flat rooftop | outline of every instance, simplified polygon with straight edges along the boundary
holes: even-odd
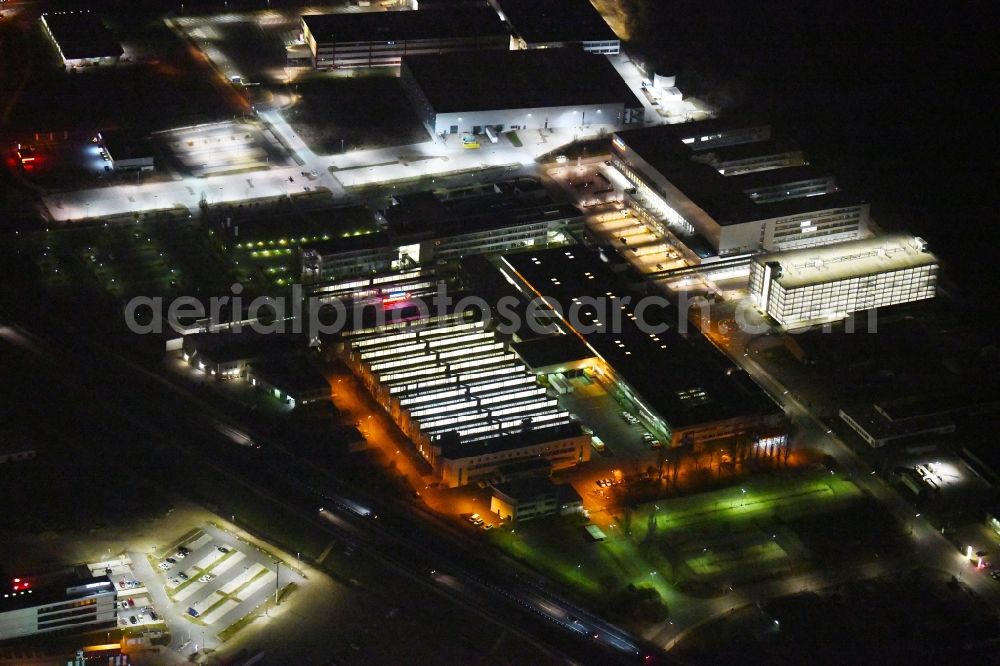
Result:
[[[544,497],[554,496],[562,500],[572,500],[581,501],[579,495],[570,484],[556,484],[548,477],[530,477],[499,483],[494,486],[494,495],[498,493],[518,502],[529,502]]]
[[[289,393],[303,393],[315,391],[329,390],[329,383],[320,370],[306,359],[296,355],[284,355],[280,357],[257,360],[250,362],[250,370],[253,375]]]
[[[100,134],[101,140],[113,160],[123,160],[149,158],[153,156],[152,147],[147,139],[132,133],[120,130],[102,130]]]
[[[692,327],[682,336],[677,329],[677,312],[673,307],[651,306],[642,314],[647,324],[665,323],[669,328],[660,334],[645,332],[631,316],[635,314],[631,303],[625,304],[621,298],[628,296],[635,300],[626,283],[592,252],[581,246],[505,255],[502,262],[538,293],[557,302],[567,311],[580,300],[580,323],[602,323],[607,330],[580,334],[585,343],[640,395],[644,401],[675,429],[730,419],[777,413],[778,408],[757,385]],[[588,299],[607,304],[602,314]],[[618,321],[608,319],[617,315]]]
[[[476,51],[403,57],[403,64],[411,73],[436,113],[463,112],[624,103],[626,108],[640,108],[641,104],[606,57],[587,53],[577,48],[554,48],[508,51]]]
[[[121,45],[110,30],[106,27],[98,15],[87,11],[44,13],[42,18],[65,59],[72,60],[121,56],[123,52]]]
[[[395,196],[396,203],[382,212],[394,239],[399,242],[422,236],[442,238],[478,231],[526,225],[540,222],[581,218],[579,210],[569,204],[555,202],[545,191],[532,187],[525,192],[517,188],[517,182],[498,183],[496,188],[466,196],[453,198],[443,197],[428,191]],[[524,179],[530,185],[538,183]]]
[[[239,332],[228,330],[216,332],[196,333],[184,337],[184,348],[186,352],[194,352],[207,357],[217,363],[257,359],[266,356],[283,355],[297,348],[305,349],[305,340],[291,335],[259,333],[247,326]]]
[[[528,44],[541,44],[557,42],[609,41],[619,39],[598,10],[587,0],[493,0],[517,34]]]
[[[210,209],[208,223],[211,228],[225,235],[232,241],[248,249],[252,246],[261,248],[279,246],[283,247],[310,246],[319,242],[361,237],[377,229],[373,215],[364,205],[350,205],[315,209],[257,210],[252,208],[222,207]]]
[[[77,571],[31,576],[21,579],[29,584],[28,589],[14,590],[10,584],[0,596],[0,612],[5,612],[40,606],[51,603],[76,599],[82,599],[104,593],[115,593],[114,585],[108,576],[89,577],[80,575]],[[6,587],[10,581],[4,581]]]
[[[750,143],[715,147],[699,151],[701,155],[706,157],[710,156],[719,163],[733,162],[789,153],[801,152],[801,147],[793,140],[787,137],[780,136],[770,140]]]
[[[593,358],[593,352],[582,342],[578,336],[569,334],[545,336],[512,344],[511,348],[531,370],[548,367],[571,364]]]
[[[866,199],[852,192],[839,190],[820,195],[757,203],[743,191],[748,183],[770,183],[789,182],[805,173],[815,174],[821,171],[815,167],[792,166],[772,169],[754,174],[726,176],[704,160],[711,155],[738,154],[742,160],[758,154],[763,157],[773,153],[776,145],[773,140],[751,141],[731,146],[694,150],[684,143],[685,139],[735,129],[767,126],[756,119],[717,118],[698,122],[655,126],[616,132],[615,137],[640,157],[721,226],[864,204]]]
[[[461,5],[446,8],[411,11],[381,11],[311,15],[303,15],[301,19],[318,43],[347,43],[428,40],[452,38],[500,37],[509,35],[507,28],[495,11],[486,6],[472,5]]]
[[[774,279],[782,286],[788,289],[922,266],[937,265],[938,259],[927,250],[925,242],[920,238],[905,234],[893,234],[836,244],[774,253],[756,257],[754,261],[760,264],[775,263],[780,264],[780,274]]]

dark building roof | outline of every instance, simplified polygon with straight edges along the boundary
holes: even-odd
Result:
[[[575,297],[582,300],[581,322],[594,321],[595,310],[584,298],[601,299],[608,304],[598,320],[607,328],[606,332],[583,333],[582,337],[648,405],[674,429],[743,417],[774,415],[781,411],[754,382],[692,327],[682,336],[678,331],[678,313],[671,307],[649,306],[642,314],[647,324],[665,323],[671,328],[661,333],[644,332],[627,314],[634,312],[628,304],[623,312],[620,298],[631,295],[626,284],[589,250],[574,246],[508,255],[502,259],[538,292],[560,304],[566,312]],[[620,313],[618,322],[607,319]]]
[[[819,166],[809,165],[802,165],[763,170],[737,175],[725,176],[727,182],[737,189],[741,190],[787,184],[827,177],[831,177],[830,170]]]
[[[720,225],[736,224],[865,203],[865,199],[857,194],[841,190],[818,196],[757,203],[743,191],[745,182],[777,182],[784,177],[785,168],[754,174],[735,176],[724,176],[714,167],[702,161],[704,156],[722,150],[711,148],[694,151],[682,142],[684,138],[732,128],[759,126],[767,124],[749,120],[718,118],[694,123],[654,126],[617,132],[616,137],[683,193],[689,199],[708,214]],[[754,147],[772,149],[772,141],[740,143],[741,152],[747,157],[753,155]],[[798,170],[804,167],[787,167]]]
[[[152,148],[146,138],[121,130],[102,130],[100,134],[101,140],[112,160],[123,160],[149,158],[153,156]]]
[[[436,10],[339,13],[315,15],[303,15],[302,19],[318,43],[380,42],[504,36],[509,34],[506,27],[494,10],[486,6],[474,5],[460,5]]]
[[[403,67],[410,72],[436,113],[461,112],[624,103],[626,108],[639,108],[641,104],[606,57],[587,53],[577,48],[554,48],[508,51],[477,51],[403,57]]]
[[[602,16],[589,0],[494,0],[516,33],[529,44],[540,44],[558,42],[606,41],[619,39]]]
[[[258,333],[246,326],[240,332],[226,331],[191,334],[184,338],[184,348],[188,353],[196,352],[216,363],[224,363],[243,360],[249,361],[267,356],[281,355],[297,348],[304,348],[305,340],[289,335]]]
[[[745,144],[737,144],[706,149],[698,152],[700,156],[705,157],[711,156],[720,162],[734,161],[800,151],[801,147],[793,140],[784,136],[780,136],[769,140]]]
[[[567,364],[594,357],[593,352],[575,335],[554,335],[541,337],[512,344],[512,349],[522,360],[527,366],[533,370],[550,366]]]
[[[542,498],[555,497],[561,502],[580,502],[581,498],[571,484],[556,484],[547,477],[528,477],[494,485],[494,494],[501,494],[514,501],[521,503],[534,501]]]
[[[354,237],[376,229],[374,218],[369,210],[361,204],[318,209],[260,210],[249,207],[227,206],[213,206],[206,213],[209,226],[238,244],[286,240],[281,246],[310,246],[322,241]]]
[[[4,585],[3,592],[0,596],[0,613],[39,606],[46,604],[85,598],[104,592],[114,592],[114,585],[108,576],[88,577],[79,576],[75,571],[65,571],[36,577],[21,577],[31,585],[28,590],[13,591],[8,585],[10,581],[0,581]]]
[[[393,238],[400,242],[422,236],[442,238],[482,230],[487,230],[554,220],[577,219],[581,217],[579,210],[568,204],[557,203],[546,193],[535,188],[536,181],[523,179],[519,181],[499,183],[489,190],[469,196],[442,199],[437,194],[428,191],[395,196],[395,204],[381,212]],[[523,191],[517,185],[523,182],[527,188]]]
[[[120,57],[124,52],[119,42],[96,14],[87,11],[73,12],[45,13],[42,17],[66,60],[109,57]]]
[[[488,258],[481,255],[468,255],[461,258],[460,262],[462,282],[468,286],[471,292],[485,299],[491,307],[501,302],[514,303],[512,310],[516,318],[506,317],[501,312],[493,313],[498,325],[504,325],[501,334],[514,336],[523,341],[547,336],[557,333],[559,328],[551,324],[543,326],[528,314],[527,308],[528,302],[518,290],[505,279]]]
[[[336,237],[308,244],[303,247],[304,250],[315,250],[321,255],[354,252],[369,250],[384,250],[389,253],[390,247],[390,240],[387,234],[381,231],[353,236]]]
[[[251,374],[295,397],[305,393],[310,393],[324,390],[329,391],[330,387],[328,381],[315,365],[298,355],[284,355],[280,357],[265,358],[251,362],[250,367]]]

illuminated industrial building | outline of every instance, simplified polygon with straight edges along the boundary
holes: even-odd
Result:
[[[869,224],[869,205],[861,197],[841,189],[833,174],[812,164],[793,143],[773,136],[769,123],[722,118],[675,125],[662,125],[618,132],[612,139],[612,162],[634,186],[626,201],[664,231],[672,233],[693,247],[706,246],[718,257],[761,251],[774,251],[842,242],[865,237]]]
[[[2,582],[3,590],[0,596],[0,641],[14,638],[58,631],[80,631],[102,626],[113,626],[117,624],[115,608],[117,596],[113,583],[107,576],[94,577],[78,575],[73,571],[47,575],[36,578],[16,578]]]
[[[419,54],[430,54],[481,49],[509,49],[510,37],[507,28],[494,11],[485,5],[406,11],[339,13],[301,16],[303,37],[311,52],[313,66],[319,69],[398,66],[402,57]]]
[[[492,476],[505,465],[528,459],[546,458],[556,468],[571,466],[590,459],[590,439],[566,412],[488,326],[468,312],[415,319],[357,330],[346,334],[343,354],[348,364],[448,486],[454,487]]]
[[[936,291],[938,263],[922,239],[907,235],[891,235],[826,246],[761,255],[753,259],[750,275],[750,294],[756,306],[787,329],[843,319],[854,312],[932,298]]]
[[[621,41],[589,0],[489,0],[491,4],[512,29],[511,48],[523,49],[565,47],[576,47],[590,53],[611,55],[620,53]]]
[[[116,64],[124,53],[121,45],[96,14],[87,11],[42,13],[41,22],[45,34],[51,39],[65,67],[70,68],[94,65]]]
[[[487,128],[496,133],[507,130],[583,127],[589,125],[605,125],[620,128],[644,121],[644,108],[607,58],[594,56],[576,48],[549,48],[511,51],[451,53],[403,58],[401,69],[401,82],[418,116],[433,135],[460,134],[483,134]]]
[[[131,171],[148,172],[155,170],[155,165],[153,153],[148,142],[122,131],[114,130],[105,130],[97,134],[96,139],[112,170],[117,171]]]
[[[580,368],[581,363],[625,409],[638,416],[659,440],[674,446],[687,445],[697,447],[739,438],[785,442],[785,425],[780,409],[743,371],[735,367],[694,329],[681,334],[675,312],[656,302],[640,306],[626,284],[598,256],[583,248],[571,247],[503,256],[500,269],[530,298],[540,297],[558,304],[562,311],[552,313],[568,335],[579,336],[587,350],[575,353],[572,361],[561,359],[553,367],[539,354],[538,367]]]

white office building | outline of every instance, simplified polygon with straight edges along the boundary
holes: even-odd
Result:
[[[784,327],[790,329],[842,319],[855,312],[935,297],[938,261],[928,250],[925,242],[917,237],[899,234],[825,246],[758,256],[751,264],[750,294],[756,306]]]
[[[633,202],[667,228],[693,247],[704,246],[720,257],[760,251],[777,251],[849,241],[866,236],[869,223],[869,204],[856,194],[843,190],[830,172],[811,163],[791,142],[773,138],[770,125],[759,121],[723,118],[675,125],[662,125],[616,132],[612,142],[612,163],[636,188],[626,201]]]
[[[107,576],[91,578],[76,578],[59,582],[47,582],[36,587],[31,579],[13,578],[9,589],[5,589],[0,596],[0,641],[15,638],[58,631],[81,631],[91,627],[112,625],[116,623],[115,603],[117,596],[114,586]]]

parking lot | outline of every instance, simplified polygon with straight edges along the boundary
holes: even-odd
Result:
[[[170,130],[157,135],[179,163],[182,172],[198,177],[265,169],[275,166],[283,166],[289,163],[283,150],[275,139],[257,123],[224,122]],[[249,198],[252,194],[253,184],[248,181]]]
[[[262,611],[261,606],[273,599],[277,591],[293,583],[301,583],[303,577],[287,566],[281,566],[275,556],[213,525],[205,525],[156,550],[135,567],[148,569],[149,592],[173,631],[172,647],[185,654],[219,645],[229,637],[227,630],[251,615]]]
[[[656,460],[656,451],[646,437],[648,430],[641,422],[628,420],[623,415],[624,408],[596,381],[582,378],[575,378],[569,381],[574,390],[559,397],[560,406],[576,416],[604,443],[604,452],[593,452],[592,459],[598,462],[606,457],[609,467],[620,466],[624,460]]]
[[[163,629],[164,621],[156,609],[146,587],[146,582],[134,574],[131,559],[126,555],[121,557],[93,563],[87,565],[93,576],[108,575],[115,586],[117,594],[115,606],[118,623],[121,629],[134,629],[141,631],[153,625],[160,629]]]

